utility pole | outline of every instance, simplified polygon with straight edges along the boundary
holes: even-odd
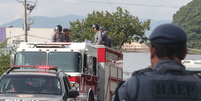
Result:
[[[34,19],[33,18],[27,26],[27,17],[32,11],[36,6],[36,5],[38,1],[39,0],[35,0],[35,2],[29,1],[27,5],[27,0],[24,0],[24,2],[20,0],[16,0],[17,2],[22,3],[23,3],[24,7],[24,24],[23,25],[24,33],[25,39],[24,37],[24,42],[28,42],[28,37],[27,39],[28,33],[27,31],[30,29],[30,25],[34,23]],[[35,4],[32,5],[28,4],[31,2]],[[27,14],[27,10],[29,10],[30,11],[28,15]]]
[[[26,0],[24,0],[24,28],[25,40],[23,41],[28,42],[27,37],[27,5]]]

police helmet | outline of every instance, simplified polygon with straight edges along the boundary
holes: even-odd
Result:
[[[149,38],[149,41],[150,39],[151,43],[162,44],[173,44],[186,43],[187,39],[187,35],[185,31],[179,26],[174,24],[168,23],[166,24],[164,24],[160,25],[154,29]]]
[[[94,24],[93,27],[93,29],[96,28],[96,30],[99,30],[99,25],[98,24]]]
[[[62,30],[62,26],[61,25],[57,25],[55,29],[58,30],[59,30],[60,33]]]

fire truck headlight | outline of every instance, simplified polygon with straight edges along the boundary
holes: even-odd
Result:
[[[76,82],[70,82],[71,84],[72,89],[75,89],[79,91],[79,84]]]

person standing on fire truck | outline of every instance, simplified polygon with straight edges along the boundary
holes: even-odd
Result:
[[[95,37],[94,41],[94,45],[101,45],[102,43],[102,34],[99,30],[99,25],[98,24],[94,24],[93,27],[93,29],[96,33],[94,37]]]
[[[63,30],[64,38],[64,42],[70,42],[70,38],[69,37],[70,33],[70,29],[68,28],[64,28]]]
[[[55,29],[56,30],[53,34],[51,40],[53,42],[64,42],[64,36],[62,32],[62,26],[61,25],[57,25]]]
[[[149,38],[151,44],[150,49],[150,57],[152,68],[148,68],[137,71],[133,73],[131,77],[120,86],[118,90],[118,97],[115,101],[118,101],[118,98],[121,101],[201,101],[201,80],[198,74],[192,72],[186,71],[185,66],[180,62],[185,58],[188,51],[186,45],[187,39],[187,35],[185,31],[181,27],[177,25],[168,23],[169,24],[163,24],[156,27],[152,33]]]
[[[102,33],[102,44],[111,48],[111,38],[107,35],[108,31],[104,31],[104,30],[101,26],[99,31]]]

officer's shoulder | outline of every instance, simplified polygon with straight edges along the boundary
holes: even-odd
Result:
[[[97,31],[98,34],[101,34],[101,31]]]
[[[132,73],[132,76],[138,75],[142,74],[146,72],[152,72],[154,70],[151,68],[143,68],[145,69],[141,69]]]
[[[199,74],[192,71],[186,70],[186,72],[189,76],[190,75],[194,77],[201,78],[201,76]]]
[[[53,35],[56,35],[57,33],[58,32],[53,32]]]

